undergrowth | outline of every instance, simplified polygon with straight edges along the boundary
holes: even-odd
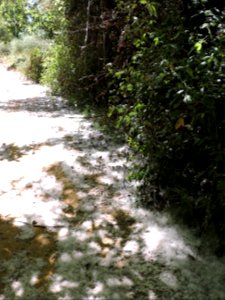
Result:
[[[36,82],[39,82],[42,74],[43,68],[43,62],[45,58],[46,52],[50,45],[50,41],[34,35],[23,35],[19,38],[14,38],[8,43],[1,44],[0,50],[3,61],[7,63],[10,68],[14,68],[21,72],[30,79]]]
[[[224,237],[225,229],[224,223],[225,207],[224,195],[225,189],[225,181],[224,172],[225,168],[224,109],[225,84],[224,69],[225,64],[223,27],[224,17],[224,8],[218,8],[207,2],[203,4],[198,2],[189,4],[173,2],[164,4],[164,8],[158,4],[154,9],[148,1],[140,1],[141,5],[134,5],[129,12],[130,16],[127,28],[127,38],[132,37],[134,47],[132,57],[120,69],[115,63],[110,66],[109,71],[112,77],[112,90],[110,116],[115,114],[119,116],[118,126],[123,126],[127,133],[129,143],[138,162],[135,166],[130,177],[143,182],[141,196],[143,204],[153,206],[158,209],[171,209],[181,219],[197,230],[200,234],[211,233],[217,240],[217,251],[221,254],[225,249]],[[180,17],[174,19],[174,7]]]

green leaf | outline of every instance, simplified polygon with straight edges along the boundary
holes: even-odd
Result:
[[[196,52],[200,52],[202,48],[202,43],[198,42],[197,42],[194,46],[196,50]]]
[[[124,71],[119,71],[115,73],[115,77],[118,79],[122,79],[121,78],[124,73]]]
[[[159,43],[159,37],[155,37],[153,40],[156,47]]]
[[[155,5],[151,3],[147,3],[147,6],[149,11],[151,15],[156,17],[157,15],[157,11]]]
[[[112,105],[109,109],[107,116],[110,117],[111,117],[114,112],[116,108],[115,105]]]
[[[138,103],[135,107],[135,109],[136,111],[141,110],[146,106],[142,103]]]
[[[127,91],[133,91],[133,85],[129,83],[127,86]]]
[[[194,47],[197,53],[200,53],[201,52],[203,43],[205,43],[205,40],[201,39],[203,40],[200,40],[194,44]]]
[[[125,118],[126,124],[129,125],[131,121],[131,119],[129,115],[126,115]]]

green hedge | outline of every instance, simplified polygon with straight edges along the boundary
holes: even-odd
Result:
[[[158,17],[148,1],[140,1],[141,4],[134,6],[130,18],[127,38],[132,38],[134,47],[132,58],[119,69],[115,63],[109,69],[112,78],[111,116],[115,111],[120,116],[118,125],[124,125],[128,134],[128,139],[133,150],[133,155],[139,158],[131,177],[143,181],[142,199],[145,204],[152,205],[158,208],[171,208],[190,225],[198,228],[200,232],[212,232],[218,239],[219,248],[224,246],[225,225],[224,221],[225,211],[225,74],[225,59],[224,16],[225,11],[202,4],[192,5],[186,7],[180,2],[174,1],[155,8],[160,12]],[[174,6],[176,10],[176,19],[174,15]]]

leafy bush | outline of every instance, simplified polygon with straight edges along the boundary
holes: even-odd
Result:
[[[10,31],[7,27],[5,20],[2,18],[0,21],[0,31],[1,41],[3,41],[5,43],[9,42],[13,37],[12,33]],[[1,11],[0,13],[1,15]]]
[[[0,56],[4,56],[9,54],[9,48],[7,44],[3,42],[1,42],[0,45]]]
[[[46,52],[49,47],[50,43],[48,40],[40,38],[39,36],[33,36],[25,35],[20,38],[14,38],[11,42],[7,44],[8,54],[6,61],[7,63],[16,68],[23,73],[29,78],[39,83],[42,72],[43,67],[42,66],[44,56]]]
[[[73,87],[73,77],[76,69],[71,59],[71,49],[66,44],[66,40],[64,44],[61,40],[54,43],[49,49],[45,57],[45,60],[43,65],[44,71],[42,77],[42,83],[47,84],[51,89],[54,94],[68,95],[70,91]]]
[[[20,38],[15,38],[11,41],[9,45],[10,49],[10,54],[13,55],[18,55],[22,53],[26,53],[26,52],[31,50],[35,48],[39,48],[44,50],[47,48],[48,48],[49,43],[48,40],[44,40],[37,36],[28,35],[24,35]]]
[[[115,110],[120,117],[118,125],[125,126],[129,142],[133,148],[133,152],[139,159],[131,176],[143,181],[144,192],[141,196],[145,204],[151,204],[158,208],[171,207],[189,224],[198,228],[202,232],[214,232],[219,240],[219,244],[224,246],[223,238],[225,231],[224,219],[225,211],[225,202],[224,198],[225,186],[225,119],[225,80],[224,71],[225,65],[224,44],[224,11],[197,2],[196,7],[193,2],[189,7],[184,7],[181,2],[173,1],[169,3],[163,3],[164,8],[158,7],[159,14],[157,18],[154,10],[149,8],[149,1],[141,1],[130,11],[129,28],[127,36],[132,36],[134,48],[132,59],[119,68],[115,64],[108,70],[113,76],[112,84],[111,115]],[[173,18],[174,6],[181,18]]]
[[[106,76],[107,72],[105,66],[110,60],[116,49],[115,45],[119,34],[119,28],[110,12],[116,4],[108,1],[99,2],[99,1],[90,2],[87,11],[87,3],[81,0],[76,1],[76,6],[73,1],[65,0],[64,3],[65,13],[63,21],[55,43],[49,52],[47,60],[45,63],[45,71],[43,77],[43,82],[49,84],[55,93],[60,93],[69,98],[71,103],[75,102],[83,107],[88,106],[92,107],[107,106],[107,95],[108,89]]]
[[[38,48],[33,48],[29,53],[29,60],[27,65],[24,71],[27,77],[36,82],[38,82],[40,81],[43,69],[43,52]]]

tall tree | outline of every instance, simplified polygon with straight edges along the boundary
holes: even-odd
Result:
[[[10,34],[15,37],[19,37],[19,36],[26,28],[29,20],[28,17],[28,4],[26,0],[2,0],[0,7],[0,15],[2,20],[4,20],[4,30]]]

